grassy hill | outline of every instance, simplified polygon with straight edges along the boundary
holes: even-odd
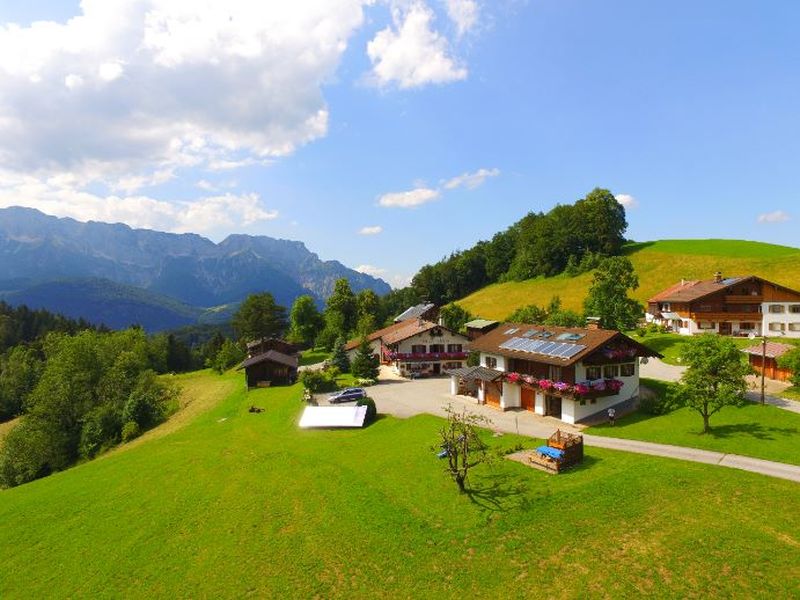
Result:
[[[301,406],[299,386],[244,392],[239,374],[219,377],[204,371],[182,379],[201,406],[190,422],[70,470],[0,494],[0,597],[418,597],[432,598],[557,596],[562,597],[789,597],[800,585],[797,505],[800,489],[795,483],[717,467],[590,448],[582,468],[554,477],[505,460],[477,471],[469,482],[475,493],[461,497],[432,451],[442,420],[427,415],[405,420],[382,418],[364,431],[300,431],[296,425]],[[487,441],[502,448],[535,440],[505,436]],[[247,413],[252,403],[267,408],[263,414]]]
[[[660,241],[629,244],[625,250],[633,263],[640,280],[640,286],[634,295],[641,302],[682,279],[710,279],[717,270],[728,276],[754,274],[795,289],[800,289],[800,249],[757,242],[730,240],[664,240]],[[502,319],[518,307],[530,304],[546,305],[552,296],[559,295],[565,308],[580,310],[592,277],[590,272],[576,277],[561,275],[550,278],[538,278],[520,282],[512,282],[490,285],[457,302],[474,314],[485,318]]]

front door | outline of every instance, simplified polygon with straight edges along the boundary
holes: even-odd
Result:
[[[730,322],[720,322],[719,325],[719,334],[722,335],[731,335],[732,333],[732,326]]]
[[[535,393],[533,389],[523,387],[521,390],[521,406],[524,410],[533,411],[535,410]]]
[[[545,398],[545,415],[550,416],[561,419],[562,407],[562,399],[559,397],[548,395]]]

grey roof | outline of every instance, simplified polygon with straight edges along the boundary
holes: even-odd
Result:
[[[298,358],[294,356],[289,356],[275,350],[270,350],[266,352],[247,359],[242,362],[238,369],[246,368],[255,364],[263,362],[272,362],[285,365],[296,369],[298,365]]]
[[[494,381],[500,378],[503,374],[503,372],[482,366],[474,366],[472,367],[468,367],[456,369],[448,370],[448,375],[460,377],[460,379],[469,380]]]
[[[408,320],[422,316],[431,309],[436,306],[432,303],[422,303],[409,308],[395,318],[393,322],[399,322]]]

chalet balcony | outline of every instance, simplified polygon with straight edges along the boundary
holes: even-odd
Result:
[[[725,302],[731,304],[759,304],[764,301],[763,296],[759,294],[753,295],[746,295],[732,294],[725,296]]]
[[[466,360],[470,356],[468,352],[414,353],[387,352],[384,356],[389,360],[396,360],[410,362],[428,362],[446,360]]]
[[[691,314],[691,318],[697,321],[730,321],[761,322],[763,314],[759,312],[744,312],[722,311],[699,311]]]
[[[617,395],[625,384],[619,379],[601,379],[590,381],[585,381],[572,384],[562,381],[554,381],[547,379],[538,379],[532,376],[513,372],[505,372],[504,381],[539,391],[547,395],[578,400],[588,400]]]

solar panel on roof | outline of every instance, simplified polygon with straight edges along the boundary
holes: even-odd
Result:
[[[558,345],[558,344],[553,342],[549,342],[542,345],[538,351],[538,352],[544,354],[549,355],[553,349],[554,350]]]
[[[529,338],[535,335],[540,331],[537,330],[530,330],[521,335],[523,336],[521,337],[528,338]]]
[[[579,344],[573,344],[568,353],[563,356],[567,359],[571,358],[582,351],[587,347]]]

